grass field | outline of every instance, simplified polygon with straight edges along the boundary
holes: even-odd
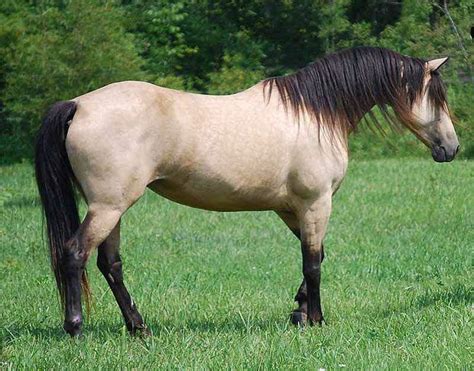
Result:
[[[95,265],[95,254],[89,265],[95,303],[84,327],[84,338],[72,340],[61,329],[62,319],[45,248],[41,241],[41,222],[32,169],[28,164],[0,167],[0,214],[0,331],[1,341],[0,368],[46,369],[63,367],[80,368],[226,368],[333,369],[337,368],[444,369],[473,369],[473,332],[474,161],[456,161],[450,164],[437,164],[430,160],[400,159],[351,163],[345,182],[335,198],[334,209],[326,241],[326,259],[323,264],[322,297],[327,326],[299,329],[289,325],[288,316],[294,306],[293,298],[301,279],[299,246],[295,239],[273,213],[213,213],[180,206],[149,193],[125,215],[122,232],[122,250],[126,282],[154,336],[145,340],[128,336],[113,298]]]

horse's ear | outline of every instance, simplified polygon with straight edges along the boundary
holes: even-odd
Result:
[[[427,66],[428,70],[432,71],[436,71],[437,70],[444,64],[448,61],[449,57],[443,57],[445,58],[440,58],[431,60],[427,62]]]

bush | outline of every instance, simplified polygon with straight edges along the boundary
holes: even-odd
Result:
[[[22,9],[23,20],[19,22],[17,39],[8,47],[4,64],[8,67],[1,96],[5,130],[1,130],[3,139],[0,145],[7,154],[19,151],[23,154],[31,152],[31,144],[46,108],[56,101],[69,99],[115,81],[134,79],[142,79],[146,76],[141,70],[142,61],[136,51],[132,35],[126,33],[122,25],[123,12],[108,3],[86,0],[71,0],[63,10],[58,7],[31,8],[29,13]]]

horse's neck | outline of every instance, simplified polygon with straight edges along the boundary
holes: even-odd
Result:
[[[370,107],[371,108],[365,109],[360,113],[361,114],[357,116],[354,121],[354,125],[349,126],[348,135],[352,134],[359,126],[363,120],[366,115],[369,114],[376,105],[374,102]]]

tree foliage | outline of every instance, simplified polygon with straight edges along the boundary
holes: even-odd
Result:
[[[0,3],[0,149],[3,157],[29,156],[32,141],[46,107],[54,101],[71,98],[115,81],[137,79],[169,87],[214,94],[226,94],[245,89],[265,77],[292,72],[328,52],[359,45],[381,45],[411,56],[430,57],[451,56],[451,61],[442,73],[449,86],[449,95],[454,112],[461,122],[459,130],[473,153],[472,134],[467,125],[473,116],[473,42],[469,34],[474,6],[470,0],[444,1],[422,0],[385,1],[381,0],[237,0],[225,1],[201,0],[5,0]],[[372,146],[372,138],[368,134],[353,142],[355,153],[366,153]],[[379,148],[377,155],[397,152],[387,146]],[[401,146],[405,152],[412,144]]]
[[[9,146],[11,150],[26,150],[30,146],[46,108],[55,101],[74,97],[112,82],[131,79],[147,79],[147,73],[141,69],[143,62],[137,53],[133,35],[126,33],[123,24],[123,12],[113,4],[90,0],[73,0],[65,4],[57,2],[39,1],[36,6],[25,4],[7,17],[12,23],[11,27],[2,23],[0,34],[8,38],[8,43],[3,44],[4,57],[2,68],[3,76],[3,88],[0,94],[2,105],[2,139],[5,130],[9,135],[9,141],[2,140],[2,146]]]

